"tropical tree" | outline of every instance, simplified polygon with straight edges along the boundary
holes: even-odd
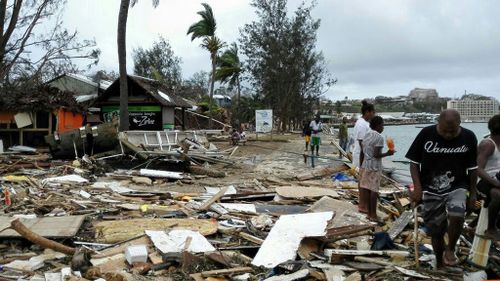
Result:
[[[133,50],[134,72],[137,75],[158,80],[165,84],[172,89],[176,89],[180,86],[182,81],[181,68],[181,58],[175,55],[173,50],[168,40],[160,36],[158,41],[154,42],[152,47],[148,49],[145,49],[141,47]]]
[[[308,116],[312,115],[313,109],[317,108],[320,96],[324,94],[326,90],[336,82],[330,75],[326,67],[326,62],[321,51],[316,50],[316,36],[320,25],[320,21],[312,17],[311,12],[316,2],[312,1],[309,6],[305,1],[290,16],[288,13],[287,0],[252,0],[251,5],[256,8],[257,20],[243,26],[240,30],[240,44],[242,53],[248,58],[245,62],[245,73],[248,73],[248,80],[254,90],[261,96],[261,100],[267,108],[271,108],[282,130],[299,126]]]
[[[224,47],[224,42],[216,36],[216,21],[211,8],[208,4],[202,3],[204,10],[197,13],[203,18],[199,21],[191,25],[187,31],[187,35],[191,34],[191,41],[192,41],[198,38],[202,39],[201,47],[209,51],[212,65],[211,81],[210,88],[209,115],[212,117],[213,97],[216,69],[218,51]],[[210,120],[210,126],[211,124],[211,118]]]
[[[77,59],[89,60],[89,66],[98,62],[100,52],[94,40],[79,40],[77,31],[71,31],[65,28],[61,19],[62,12],[66,1],[62,0],[0,0],[0,87],[32,87],[28,83],[35,85],[59,75],[63,72],[79,72],[78,68],[73,62]]]
[[[128,16],[128,10],[130,5],[135,5],[138,0],[121,0],[118,18],[117,43],[118,53],[119,70],[120,78],[119,85],[120,83],[120,124],[119,131],[125,131],[129,129],[128,95],[127,77],[126,62],[126,27]],[[155,7],[159,5],[159,0],[152,0],[153,6]]]
[[[240,111],[239,110],[241,90],[240,79],[240,75],[242,72],[242,66],[238,54],[238,48],[236,43],[233,43],[218,59],[217,63],[218,67],[215,77],[217,81],[219,81],[224,84],[227,83],[230,89],[236,88],[237,92],[237,99],[236,112]]]

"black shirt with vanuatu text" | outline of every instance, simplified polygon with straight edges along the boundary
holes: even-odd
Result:
[[[405,157],[412,162],[420,165],[420,178],[423,191],[426,191],[438,194],[448,193],[458,188],[468,188],[469,182],[467,171],[477,168],[476,158],[477,150],[477,140],[473,132],[467,129],[462,127],[459,136],[451,140],[447,140],[441,137],[437,132],[437,126],[433,125],[422,129],[415,139]]]

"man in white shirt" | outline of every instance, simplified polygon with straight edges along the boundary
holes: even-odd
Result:
[[[311,151],[313,155],[314,153],[314,149],[316,146],[316,155],[319,156],[319,146],[321,142],[320,136],[319,134],[322,130],[322,124],[320,120],[320,115],[318,114],[315,119],[316,120],[311,121],[310,126],[312,132],[311,139]]]

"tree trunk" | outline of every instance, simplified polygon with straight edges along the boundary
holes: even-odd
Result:
[[[216,53],[212,53],[211,55],[212,63],[212,73],[211,78],[209,106],[209,118],[210,116],[209,123],[209,129],[214,129],[212,128],[213,108],[213,96],[215,79],[216,67]]]
[[[119,131],[125,131],[129,129],[129,123],[128,100],[128,92],[126,62],[126,27],[128,15],[128,11],[130,3],[130,0],[121,0],[118,20],[117,41],[118,53],[118,57],[120,78],[120,122]]]

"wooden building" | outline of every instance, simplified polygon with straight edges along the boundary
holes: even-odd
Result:
[[[193,107],[184,99],[175,95],[167,86],[156,80],[133,75],[128,75],[128,93],[129,125],[131,130],[146,130],[151,131],[171,130],[177,127],[184,129],[184,118],[175,119],[175,109],[179,110],[182,117],[186,108]],[[101,117],[104,122],[110,122],[114,119],[119,119],[120,95],[120,89],[119,80],[117,78],[97,100],[94,106],[100,108],[101,112]]]

